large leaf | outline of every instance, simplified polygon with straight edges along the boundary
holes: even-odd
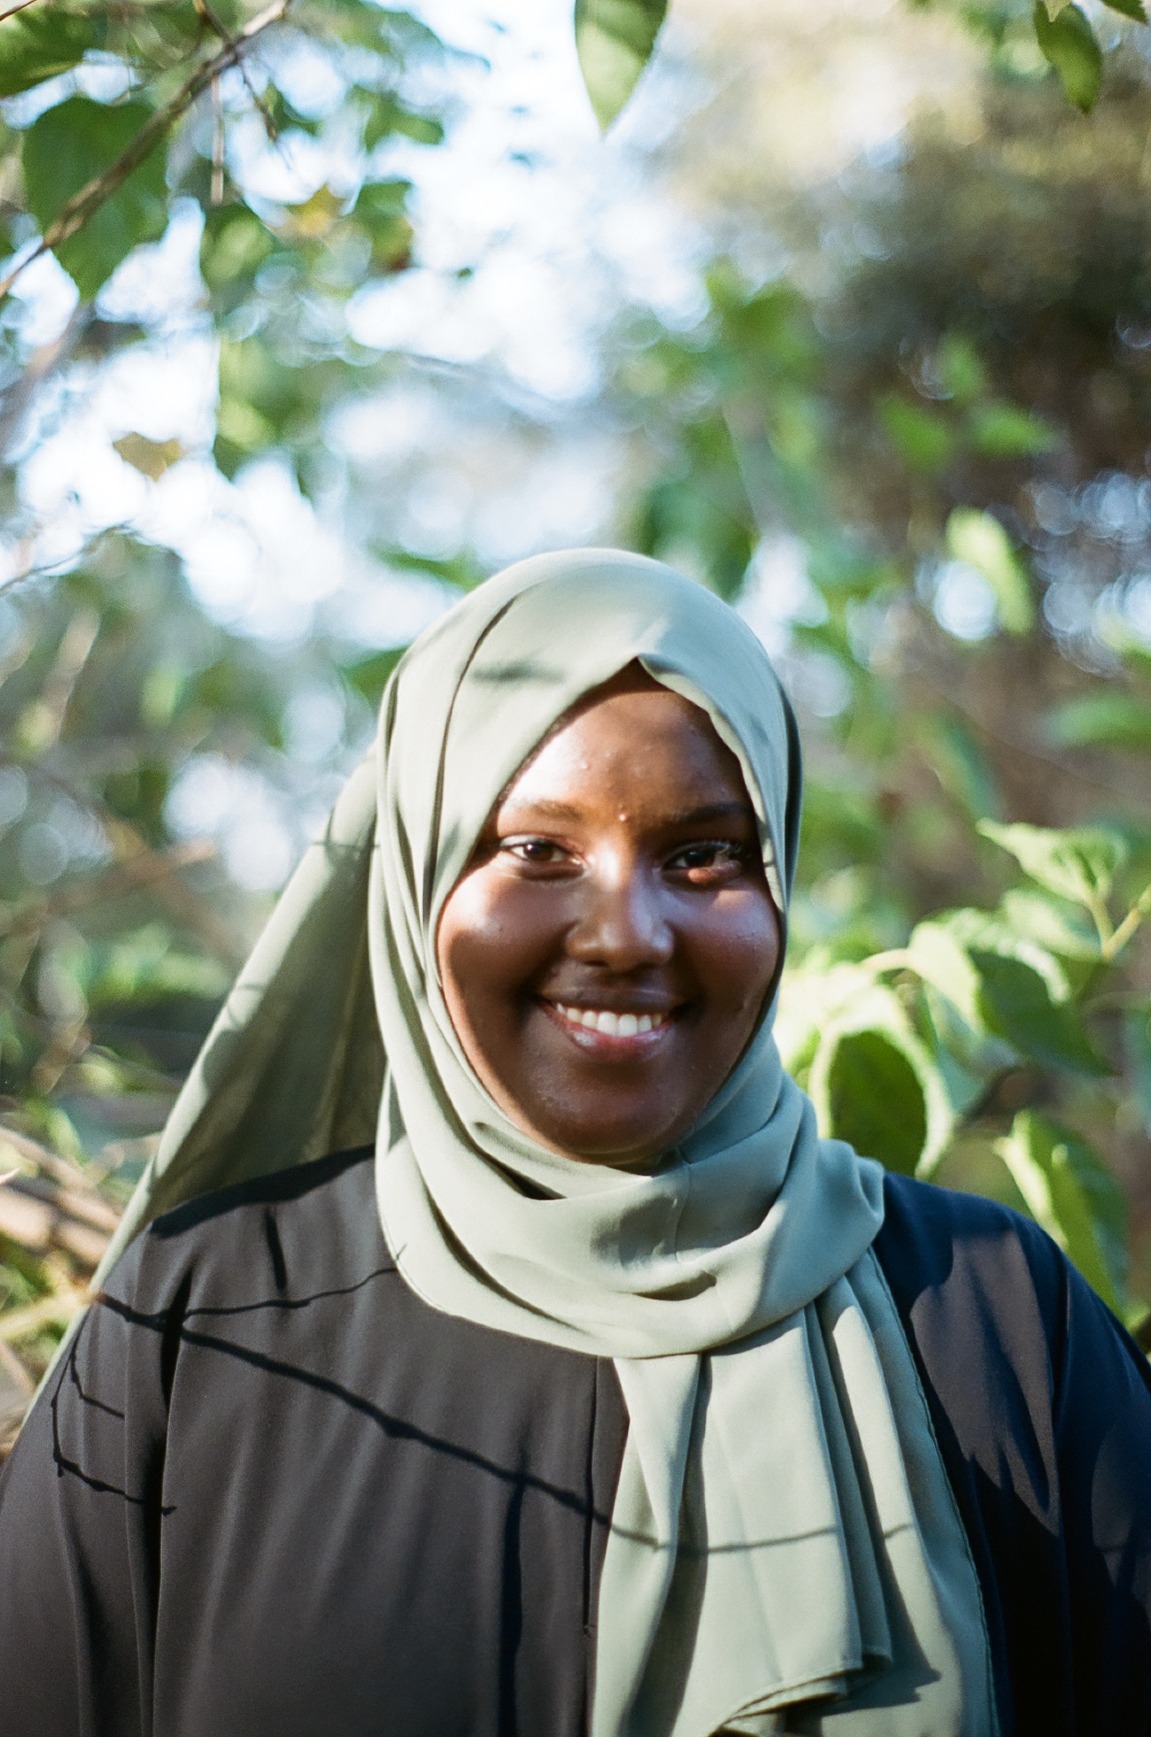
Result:
[[[1001,903],[1002,918],[1007,927],[1024,941],[1032,942],[1064,961],[1096,961],[1099,956],[1099,936],[1081,911],[1036,888],[1023,887],[1008,890]]]
[[[88,49],[99,47],[105,38],[106,22],[97,14],[83,16],[56,6],[40,4],[4,18],[0,23],[0,97],[8,97],[28,89],[77,65]]]
[[[992,514],[969,508],[956,508],[949,517],[946,528],[947,547],[953,557],[978,571],[989,584],[994,594],[1000,624],[1010,634],[1026,633],[1034,623],[1034,605],[1027,571],[1002,525]]]
[[[794,1077],[806,1076],[821,1038],[835,1018],[841,1016],[847,1005],[872,992],[875,981],[874,974],[864,966],[848,962],[829,963],[816,956],[807,960],[801,968],[785,968],[781,984],[779,1004],[773,1027],[773,1034],[785,1067]]]
[[[961,937],[955,933],[952,924],[941,918],[920,923],[913,931],[908,943],[908,952],[911,964],[920,977],[945,996],[973,1031],[980,1033],[984,1030],[981,1004],[979,974]]]
[[[1110,1072],[1109,1064],[1093,1045],[1072,1005],[1053,999],[1050,986],[1033,966],[1005,953],[972,948],[971,959],[980,977],[980,1003],[986,1028],[1010,1042],[1018,1051],[1046,1067],[1097,1076]]]
[[[1031,1111],[1020,1112],[1009,1135],[997,1144],[997,1151],[1013,1177],[1032,1215],[1063,1248],[1082,1274],[1114,1311],[1123,1314],[1125,1271],[1125,1211],[1121,1189],[1088,1147],[1073,1135]]]
[[[927,984],[945,997],[976,1036],[1002,1040],[1017,1052],[1047,1067],[1096,1076],[1109,1071],[1105,1058],[1095,1049],[1069,997],[1068,969],[1048,944],[1011,922],[1008,912],[992,913],[960,909],[916,925],[908,944],[909,962]],[[1066,943],[1065,929],[1049,923],[1046,933]],[[1076,930],[1070,938],[1073,945],[1084,945]]]
[[[32,124],[24,138],[23,165],[29,206],[44,232],[73,196],[120,157],[150,117],[151,111],[138,101],[106,106],[79,95],[45,112]],[[93,213],[77,233],[54,250],[84,298],[90,300],[137,244],[158,239],[167,227],[168,210],[164,152],[159,145]]]
[[[928,1174],[938,1159],[952,1129],[952,1110],[945,1084],[929,1052],[914,1031],[898,998],[888,988],[876,987],[825,1029],[811,1066],[809,1086],[822,1133],[848,1142],[864,1155],[875,1157],[888,1168],[906,1174]]]
[[[1102,73],[1102,51],[1086,16],[1076,5],[1067,5],[1060,10],[1055,18],[1050,18],[1041,0],[1037,0],[1033,13],[1034,27],[1039,48],[1058,76],[1068,99],[1086,113],[1092,109],[1098,96]]]
[[[575,0],[575,36],[580,65],[592,106],[601,127],[605,130],[623,108],[652,53],[666,10],[667,0]]]
[[[978,824],[979,832],[1015,856],[1027,875],[1050,891],[1092,908],[1109,898],[1116,873],[1125,860],[1129,850],[1122,834],[1106,828],[1046,829],[1023,824],[1003,825],[985,820]]]

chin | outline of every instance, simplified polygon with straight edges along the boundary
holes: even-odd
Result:
[[[672,1136],[653,1143],[649,1122],[642,1130],[620,1129],[557,1127],[548,1132],[538,1131],[547,1144],[564,1155],[581,1162],[595,1163],[614,1168],[638,1168],[653,1167],[672,1141]]]

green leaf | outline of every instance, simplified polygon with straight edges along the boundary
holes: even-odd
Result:
[[[1151,707],[1126,693],[1113,691],[1100,691],[1069,701],[1047,715],[1047,730],[1053,741],[1065,747],[1111,747],[1143,751],[1151,748]]]
[[[1043,1066],[1096,1077],[1110,1072],[1109,1064],[1092,1043],[1071,1004],[1054,1000],[1050,986],[1036,968],[1017,957],[986,949],[971,948],[971,959],[980,977],[979,996],[985,1027]]]
[[[817,964],[806,960],[801,967],[786,967],[781,984],[779,1006],[772,1032],[785,1066],[792,1075],[804,1074],[809,1069],[820,1040],[826,1033],[834,1017],[843,1014],[844,1007],[873,991],[875,980],[873,974],[855,963],[841,962],[828,963],[821,959]]]
[[[1006,925],[1024,940],[1032,941],[1048,951],[1065,959],[1095,961],[1099,955],[1099,935],[1080,911],[1069,907],[1063,899],[1056,900],[1036,888],[1014,888],[1005,894],[1001,904],[1002,917]]]
[[[913,467],[926,473],[943,471],[954,455],[956,447],[956,432],[938,411],[891,396],[880,404],[878,412],[882,427],[899,454]]]
[[[88,49],[101,47],[105,36],[107,22],[96,14],[85,16],[43,4],[23,10],[0,21],[0,97],[8,97],[24,91],[77,65]]]
[[[230,312],[252,292],[258,269],[276,249],[276,238],[258,216],[242,203],[238,202],[210,209],[206,215],[200,250],[200,274],[221,312]]]
[[[881,985],[856,999],[839,1019],[833,1019],[825,1029],[812,1062],[808,1084],[823,1134],[848,1141],[862,1154],[875,1157],[888,1168],[906,1174],[929,1174],[950,1135],[953,1119],[950,1101],[941,1075],[929,1051],[916,1034],[898,997]]]
[[[386,683],[403,655],[404,647],[398,646],[372,653],[362,658],[341,665],[341,672],[352,688],[371,703],[373,707],[378,707]]]
[[[1041,52],[1056,72],[1068,99],[1084,112],[1089,112],[1096,102],[1102,75],[1102,51],[1086,15],[1074,4],[1063,7],[1055,18],[1050,18],[1041,0],[1037,0],[1032,14],[1036,37]]]
[[[1129,849],[1121,833],[1103,828],[1052,830],[1023,824],[1003,825],[987,820],[978,823],[977,831],[1016,857],[1024,871],[1034,880],[1056,894],[1093,908],[1106,901],[1112,890],[1115,875],[1126,859]]]
[[[987,581],[994,592],[1000,624],[1008,633],[1025,634],[1034,624],[1034,603],[1027,571],[1002,525],[992,514],[969,508],[957,508],[950,514],[945,533],[947,547],[953,557],[978,571]]]
[[[981,406],[971,413],[971,430],[972,442],[977,452],[986,457],[997,458],[1029,457],[1048,453],[1058,445],[1058,437],[1053,429],[1042,419],[1005,402],[992,402]]]
[[[930,714],[924,720],[925,743],[933,767],[945,789],[962,802],[972,816],[980,816],[995,812],[999,806],[999,797],[991,767],[982,746],[971,731],[961,720],[940,714]]]
[[[908,952],[914,971],[950,1001],[973,1031],[982,1032],[984,1028],[983,1013],[979,998],[980,984],[979,975],[966,947],[945,917],[927,920],[917,925],[909,938]]]
[[[362,138],[364,149],[370,152],[385,139],[399,133],[418,143],[436,145],[442,143],[444,136],[444,126],[439,118],[408,109],[390,92],[376,93],[372,92],[364,123]]]
[[[588,93],[600,127],[605,131],[623,108],[652,53],[666,12],[667,0],[575,0],[575,34],[578,57]]]
[[[1072,1134],[1032,1112],[1024,1110],[1016,1118],[1010,1134],[995,1147],[1012,1176],[1033,1216],[1054,1238],[1105,1302],[1120,1316],[1124,1309],[1126,1224],[1123,1196],[1116,1182],[1091,1150]]]
[[[381,181],[365,183],[358,196],[351,214],[368,235],[373,267],[384,272],[402,271],[410,264],[413,238],[412,224],[406,213],[411,183],[402,179],[389,179]]]
[[[943,390],[960,404],[971,403],[986,390],[986,377],[984,368],[975,346],[963,335],[954,332],[946,335],[941,344],[936,360],[935,371]]]
[[[155,922],[120,936],[109,944],[93,948],[86,965],[85,984],[88,1001],[93,1008],[150,1002],[171,997],[194,997],[210,1000],[221,998],[229,986],[228,972],[216,959],[180,952],[166,926]]]
[[[28,130],[24,138],[23,165],[29,205],[43,232],[73,195],[118,159],[151,117],[151,110],[137,101],[104,106],[85,97],[75,97],[43,113]],[[142,164],[94,211],[77,234],[54,250],[84,298],[90,300],[137,244],[159,239],[167,225],[168,209],[164,151],[159,144]]]
[[[1103,4],[1107,6],[1112,10],[1130,19],[1143,23],[1148,22],[1148,16],[1142,0],[1103,0]]]

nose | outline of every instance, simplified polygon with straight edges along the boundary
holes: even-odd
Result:
[[[580,913],[567,938],[568,954],[586,965],[594,965],[621,974],[667,963],[674,951],[674,932],[661,896],[663,889],[639,864],[620,861],[600,864],[584,879]]]

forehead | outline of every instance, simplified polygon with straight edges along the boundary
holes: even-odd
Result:
[[[599,803],[624,804],[634,813],[687,809],[719,802],[751,807],[737,758],[719,737],[706,713],[682,696],[641,675],[608,684],[560,720],[512,780],[497,804],[497,810],[540,802],[560,802],[592,809]]]

